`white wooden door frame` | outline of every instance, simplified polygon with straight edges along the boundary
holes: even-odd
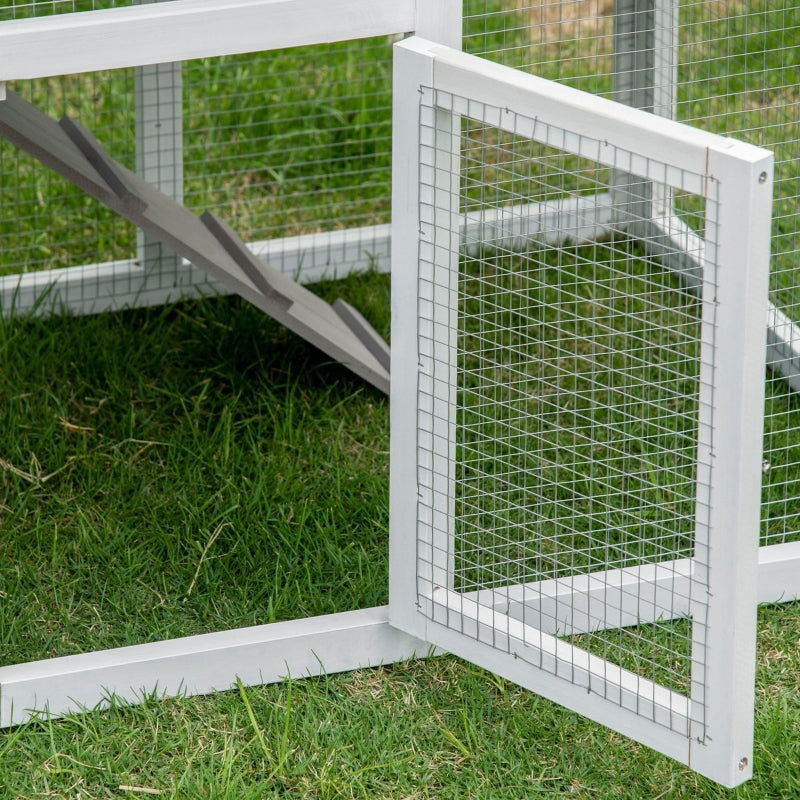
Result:
[[[416,636],[488,668],[674,757],[726,785],[737,785],[751,775],[760,486],[761,425],[752,425],[763,414],[765,333],[763,311],[767,295],[772,155],[762,149],[728,140],[418,39],[396,44],[392,257],[393,273],[390,595],[390,622]],[[451,547],[438,541],[432,520],[447,518],[452,501],[452,440],[454,425],[451,390],[441,375],[453,376],[454,354],[447,335],[455,311],[448,299],[453,259],[443,233],[455,201],[448,193],[446,148],[429,140],[442,123],[429,121],[421,133],[421,96],[431,97],[428,113],[480,114],[479,107],[493,108],[490,124],[612,167],[598,141],[632,154],[626,170],[651,180],[682,180],[681,187],[704,196],[709,178],[699,178],[691,190],[685,176],[722,176],[727,196],[749,204],[743,214],[753,225],[741,226],[742,212],[729,202],[720,204],[718,226],[724,238],[720,246],[720,302],[705,289],[703,309],[714,309],[716,335],[732,349],[715,348],[715,367],[702,376],[701,408],[711,408],[709,392],[713,386],[714,421],[726,432],[711,439],[707,410],[700,414],[699,475],[707,474],[710,500],[698,494],[707,521],[698,527],[695,549],[702,574],[687,573],[687,579],[707,588],[706,624],[695,625],[694,642],[705,651],[703,681],[693,671],[691,696],[669,692],[542,631],[535,631],[492,602],[452,591],[449,569]],[[424,298],[418,273],[424,252],[433,266]],[[600,682],[618,696],[611,702],[585,688]],[[534,668],[516,654],[530,649],[531,663],[551,663],[551,671]],[[582,603],[592,592],[591,580],[586,588],[570,590]],[[515,129],[515,111],[530,120],[523,132]],[[423,307],[433,311],[423,332],[418,314]],[[553,124],[557,141],[538,138]],[[614,620],[594,619],[594,627],[613,627]],[[506,650],[492,645],[493,635],[510,644]],[[419,189],[422,174],[427,175],[424,203]],[[435,154],[421,167],[420,150]],[[620,571],[602,581],[630,579]],[[699,703],[704,707],[701,724],[694,712]],[[704,324],[704,348],[712,347]],[[650,720],[639,714],[649,708]]]

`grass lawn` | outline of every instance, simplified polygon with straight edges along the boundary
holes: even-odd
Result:
[[[387,400],[235,298],[219,298],[195,304],[90,317],[15,321],[0,327],[2,470],[0,474],[0,634],[5,662],[358,607],[387,601]],[[800,792],[800,703],[795,685],[800,668],[800,606],[793,604],[760,610],[755,780],[731,793],[638,745],[457,659],[446,657],[341,675],[178,700],[152,697],[145,703],[0,731],[0,785],[8,798],[148,797],[125,786],[175,798],[312,797],[715,797],[788,798]],[[375,275],[319,287],[325,295],[343,294],[386,331],[387,278]]]

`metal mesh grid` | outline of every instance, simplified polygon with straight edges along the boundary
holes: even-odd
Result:
[[[187,90],[184,119],[186,132],[186,204],[193,208],[214,208],[250,240],[372,225],[389,222],[391,162],[391,39],[383,37],[190,63],[183,72]]]
[[[180,115],[182,154],[168,149],[159,154],[160,124],[140,139],[140,150],[150,152],[147,178],[169,193],[182,195],[186,205],[198,212],[210,208],[229,221],[247,242],[344,229],[365,228],[354,247],[385,261],[387,245],[370,226],[389,222],[391,143],[391,43],[387,36],[350,42],[188,62],[177,71],[182,103],[155,110],[145,106],[159,103],[157,75],[140,113],[162,114],[162,121]],[[136,232],[3,140],[0,145],[3,191],[0,195],[0,275],[136,258]],[[17,83],[11,87],[52,116],[74,115],[87,125],[113,156],[130,168],[136,168],[136,108],[133,69]],[[182,180],[175,181],[175,160],[181,164]],[[280,267],[280,253],[272,248],[271,261]],[[337,253],[330,255],[331,275],[335,274]]]
[[[663,711],[702,685],[705,606],[700,575],[707,566],[705,478],[696,461],[707,433],[697,420],[713,411],[713,399],[701,382],[701,370],[712,370],[713,347],[701,353],[701,342],[713,329],[713,308],[701,323],[702,302],[648,252],[647,242],[626,234],[641,209],[641,194],[619,181],[617,170],[473,121],[463,121],[460,176],[442,174],[452,136],[436,129],[432,106],[422,106],[423,148],[420,220],[446,220],[434,207],[437,186],[461,186],[462,252],[456,278],[437,247],[422,246],[420,262],[420,354],[434,354],[432,382],[419,385],[420,485],[432,488],[419,502],[418,587],[420,604],[431,617],[525,660],[536,651],[535,665],[573,681],[587,654],[629,671],[641,692],[655,683],[669,691],[639,713],[686,734],[686,721]],[[697,176],[682,173],[675,183],[683,198],[676,215],[680,222],[714,240],[717,200],[696,195]],[[564,673],[542,650],[516,651],[515,639],[538,648],[542,632],[573,644],[573,673]],[[458,392],[448,391],[449,367],[435,355],[454,349]],[[599,680],[591,689],[623,705],[619,687]],[[453,459],[442,459],[442,437],[454,428]],[[701,702],[689,713],[702,730],[703,711]],[[435,106],[448,108],[453,98],[438,91]],[[500,110],[482,108],[475,118],[499,118]],[[704,264],[704,281],[715,282],[715,264]],[[438,243],[446,241],[445,231],[425,237]],[[616,150],[620,166],[630,155]],[[447,589],[447,601],[437,601],[437,593]],[[540,132],[546,123],[528,120]]]
[[[605,0],[465,0],[464,43],[468,50],[581,88],[645,107],[776,150],[772,299],[792,320],[800,320],[796,267],[800,216],[800,91],[797,80],[800,50],[793,45],[800,23],[800,10],[791,4],[770,0],[747,4],[714,0],[654,5]],[[186,201],[194,208],[213,207],[228,218],[247,240],[358,226],[388,220],[389,104],[390,41],[380,40],[191,63],[184,69]],[[0,275],[136,257],[135,231],[2,141],[0,151],[3,190],[0,194]],[[12,86],[56,116],[66,111],[79,116],[123,163],[134,166],[133,99],[131,70],[71,77]],[[795,395],[781,377],[768,378],[763,544],[796,539],[800,530],[800,498],[795,488],[800,460],[800,418]],[[14,0],[0,4],[0,19],[131,4],[122,0]],[[385,253],[366,231],[360,249]]]
[[[613,0],[480,0],[464,0],[464,49],[473,54],[490,58],[508,66],[529,71],[546,78],[563,82],[585,91],[605,94],[611,91],[613,68]]]
[[[0,196],[0,276],[5,275],[134,257],[136,250],[135,229],[0,136],[0,173],[2,177]],[[118,70],[113,72],[61,77],[21,83],[11,87],[55,118],[67,113],[81,119],[117,159],[130,169],[135,167],[133,70]]]
[[[753,2],[702,0],[658,3],[600,0],[465,0],[465,49],[488,58],[723,134],[727,134],[773,150],[776,154],[771,277],[772,302],[794,322],[800,321],[800,286],[797,269],[800,240],[800,47],[800,7],[782,0],[757,0]],[[761,544],[796,540],[800,534],[800,496],[797,489],[800,470],[800,417],[797,397],[781,376],[768,374],[765,432],[765,465]],[[786,357],[796,372],[797,356]],[[800,349],[800,339],[792,347]]]
[[[800,27],[800,9],[795,4],[772,0],[761,0],[755,3],[689,3],[681,6],[678,55],[677,118],[716,132],[730,134],[775,151],[771,286],[772,301],[794,322],[800,322],[800,276],[797,271],[800,249],[800,53],[797,44]],[[800,495],[798,491],[800,468],[800,417],[797,395],[778,374],[768,373],[765,415],[765,467],[762,515],[762,544],[770,544],[797,539],[800,532]],[[795,341],[792,348],[798,350],[800,341]]]

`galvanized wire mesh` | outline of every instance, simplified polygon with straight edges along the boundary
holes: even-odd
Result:
[[[464,45],[467,50],[537,74],[774,149],[777,156],[773,221],[772,298],[791,320],[800,321],[800,290],[796,269],[800,222],[800,50],[795,45],[800,9],[782,0],[632,3],[624,0],[464,0]],[[365,228],[357,248],[385,262],[386,243],[367,227],[389,219],[390,40],[380,39],[194,62],[183,65],[184,189],[186,203],[197,210],[209,207],[228,218],[248,242],[344,228]],[[0,140],[0,275],[137,258],[136,231]],[[136,166],[133,69],[20,83],[11,87],[55,116],[67,112],[80,118],[121,162]],[[769,375],[766,432],[763,544],[796,539],[800,530],[800,496],[795,488],[800,460],[800,421],[795,394],[780,376]],[[0,20],[134,4],[131,0],[7,0],[0,5]],[[332,253],[330,275],[336,274],[336,255]]]
[[[384,37],[190,63],[185,68],[186,202],[191,208],[214,208],[251,240],[371,225],[389,222],[391,147],[391,39]]]
[[[652,256],[638,184],[617,170],[479,122],[463,120],[460,174],[446,175],[451,134],[438,128],[430,89],[421,111],[421,228],[424,232],[420,261],[420,353],[433,359],[431,379],[419,385],[420,486],[426,487],[419,502],[418,587],[420,604],[435,619],[517,656],[573,681],[591,655],[630,672],[644,696],[653,683],[686,697],[701,684],[706,603],[701,580],[690,579],[690,560],[698,575],[707,567],[708,485],[696,458],[710,430],[698,424],[701,414],[713,414],[713,397],[700,378],[713,370],[714,349],[701,350],[702,337],[713,336],[714,313],[663,264],[679,251],[665,252],[661,235]],[[718,196],[698,197],[698,176],[683,172],[674,187],[681,195],[674,223],[702,234],[709,245],[715,241]],[[441,186],[460,187],[461,252],[443,256],[448,218],[441,204]],[[686,734],[686,719],[671,715],[675,697],[668,693],[640,713]],[[566,133],[504,109],[505,130],[532,127],[549,141],[567,140]],[[571,642],[572,673],[549,659],[542,633]],[[715,286],[717,265],[706,262],[698,237],[695,256],[703,268],[702,282]],[[618,685],[601,681],[591,690],[624,705]],[[464,109],[466,101],[437,91],[435,107]],[[476,119],[499,119],[502,110],[470,104]],[[691,712],[696,734],[702,730],[703,708],[700,702]],[[445,614],[436,611],[437,592],[449,591]],[[456,362],[457,391],[447,388],[453,373],[447,360]],[[621,167],[629,163],[630,153],[614,151]],[[454,428],[451,460],[444,440]],[[533,651],[520,651],[514,641],[532,645]],[[582,148],[602,145],[583,138]]]
[[[771,301],[795,323],[800,321],[800,286],[797,269],[800,237],[800,49],[796,46],[800,25],[800,7],[780,0],[748,2],[709,0],[637,3],[620,0],[519,0],[511,1],[465,0],[465,49],[491,59],[723,134],[728,134],[773,150],[776,156],[771,279]],[[778,372],[768,374],[766,415],[762,545],[798,539],[800,532],[800,497],[797,478],[800,465],[800,419],[796,394]],[[795,354],[784,357],[793,372],[799,364]]]
[[[126,223],[4,139],[0,138],[0,173],[2,177],[0,196],[0,276],[136,257],[135,229]],[[119,70],[112,73],[96,73],[78,76],[65,76],[16,84],[10,87],[57,119],[67,113],[80,119],[120,162],[131,169],[135,167],[134,91],[132,70]]]
[[[139,107],[139,114],[181,115],[180,192],[173,181],[175,156],[158,141],[160,126],[139,133],[139,150],[150,152],[148,178],[198,212],[209,209],[227,219],[247,242],[364,227],[353,247],[378,262],[387,260],[387,235],[371,227],[389,221],[391,141],[391,39],[381,38],[187,62],[178,69],[178,104],[152,110],[146,106],[160,104],[157,79]],[[0,144],[0,168],[4,177],[0,226],[0,275],[43,270],[137,258],[136,232],[3,140]],[[117,160],[132,169],[137,167],[135,69],[16,83],[10,87],[56,118],[67,112],[81,120]],[[336,276],[338,252],[330,253],[330,277]],[[270,261],[280,267],[280,254],[273,249]]]

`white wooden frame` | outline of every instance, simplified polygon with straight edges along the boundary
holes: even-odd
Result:
[[[374,0],[370,4],[359,0],[338,0],[334,9],[326,0],[174,0],[167,2],[9,21],[0,24],[0,81],[34,78],[163,63],[401,33],[418,29],[417,3],[406,0]],[[452,4],[444,3],[447,9],[452,11]],[[421,14],[428,14],[422,3]]]
[[[718,137],[418,39],[396,44],[393,202],[393,330],[390,621],[411,634],[471,660],[666,753],[727,786],[737,785],[751,775],[760,480],[761,427],[751,422],[761,418],[763,406],[764,309],[768,276],[772,155],[762,149]],[[707,632],[695,641],[706,646],[705,680],[693,682],[689,698],[648,683],[570,645],[546,631],[533,631],[509,613],[508,590],[498,598],[453,592],[445,554],[454,550],[428,537],[429,515],[444,517],[451,512],[450,457],[455,426],[448,383],[455,367],[453,349],[436,327],[450,328],[455,311],[444,290],[428,301],[418,295],[420,254],[428,253],[439,276],[454,268],[442,230],[457,207],[447,177],[449,155],[438,147],[426,186],[426,203],[436,220],[421,215],[420,166],[420,147],[433,147],[420,133],[420,95],[437,96],[449,98],[435,113],[480,114],[481,103],[502,111],[485,122],[549,145],[533,127],[515,131],[513,111],[570,132],[553,145],[580,155],[584,140],[605,140],[634,155],[629,170],[649,179],[649,161],[703,176],[691,190],[704,196],[712,175],[721,178],[726,198],[735,197],[740,205],[722,202],[719,212],[719,284],[714,298],[705,283],[704,309],[715,307],[717,340],[731,346],[715,348],[715,366],[700,381],[714,390],[714,424],[718,431],[712,448],[697,454],[711,484],[707,529],[698,528],[697,545],[708,574],[694,575],[695,564],[665,564],[665,574],[682,568],[685,580],[708,588]],[[591,596],[603,586],[643,581],[635,569],[585,575],[568,590],[585,618],[568,620],[570,632],[616,626],[647,614],[634,608],[614,620],[595,616]],[[477,630],[484,626],[552,666],[548,673],[457,629],[460,623]],[[435,309],[426,335],[436,352],[421,350],[418,308],[424,305]],[[616,703],[586,691],[588,677],[616,691]],[[639,715],[644,707],[657,718],[661,707],[669,719],[685,721],[667,728]],[[698,734],[692,704],[705,704],[705,729]],[[538,584],[544,598],[564,588]],[[434,290],[451,284],[446,278],[434,280]],[[571,683],[557,676],[562,670],[574,676]],[[586,156],[603,164],[594,148]],[[705,332],[703,348],[713,347]],[[432,499],[418,507],[417,497]],[[711,425],[701,413],[700,426]],[[648,590],[659,592],[658,579]]]
[[[379,35],[399,35],[414,30],[456,46],[461,42],[460,0],[415,3],[411,0],[345,0],[334,8],[324,0],[177,0],[173,2],[0,23],[0,103],[5,97],[3,80],[175,61],[183,59]],[[135,702],[154,690],[165,695],[192,695],[230,688],[238,677],[247,685],[343,671],[429,655],[430,646],[388,624],[387,606],[156,642],[0,667],[0,727],[18,724],[41,713],[52,717],[101,705],[111,696]],[[95,295],[77,303],[73,310],[92,312],[129,305],[140,305],[215,291],[215,285],[198,277],[191,264],[180,262],[174,288],[149,288],[144,265],[135,260],[1,279],[0,285],[14,301],[14,311],[30,310],[55,288],[69,303],[71,290],[77,298],[80,282],[91,276],[100,288]],[[366,266],[366,255],[358,249],[358,231],[296,237],[278,244],[285,272],[302,265],[306,280],[332,275],[331,257]],[[254,251],[269,258],[274,241],[252,244]],[[388,225],[376,230],[388,251]]]

